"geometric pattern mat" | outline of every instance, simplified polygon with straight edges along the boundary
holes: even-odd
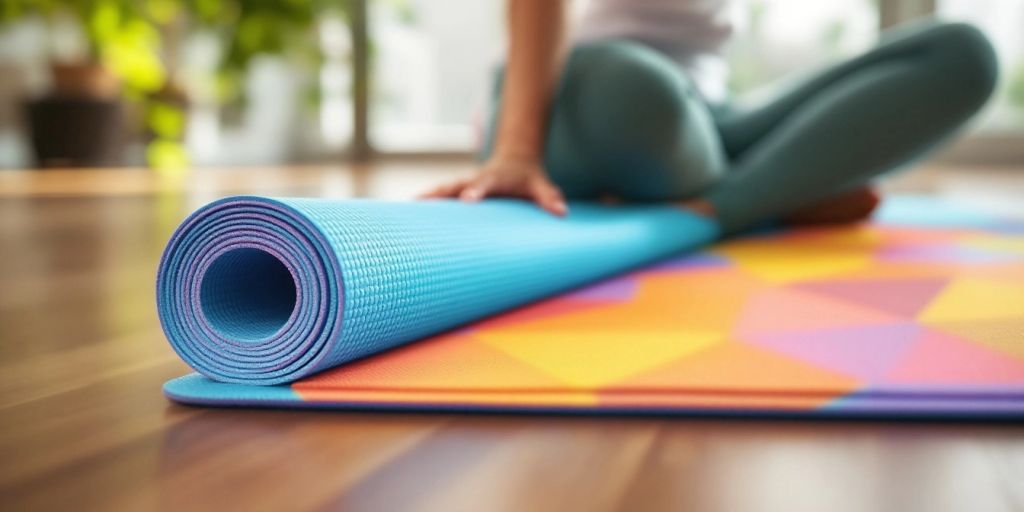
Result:
[[[885,208],[873,223],[764,233],[721,242],[702,252],[686,255],[309,377],[287,386],[260,387],[213,383],[195,375],[169,382],[166,394],[180,401],[209,404],[354,409],[530,411],[550,412],[915,417],[1024,418],[1024,223],[944,210],[924,211],[911,200]]]

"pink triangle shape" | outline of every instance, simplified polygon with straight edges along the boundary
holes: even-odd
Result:
[[[943,290],[948,283],[948,279],[940,278],[938,279],[886,279],[831,281],[823,281],[799,284],[795,287],[877,310],[912,319]]]
[[[890,383],[903,384],[942,385],[950,386],[963,385],[999,385],[1014,384],[1019,391],[1024,391],[1024,362],[1011,356],[1000,354],[958,337],[946,333],[925,329],[913,347],[907,352],[903,361],[893,369],[887,379]]]
[[[804,331],[851,326],[862,326],[901,323],[899,318],[889,314],[817,294],[793,288],[774,288],[756,294],[749,299],[736,325],[735,332],[742,337],[749,334],[795,331]]]
[[[892,367],[904,358],[904,354],[919,336],[922,327],[911,323],[885,325],[846,327],[808,331],[759,334],[744,337],[744,341],[780,353],[823,369],[839,372],[869,382],[881,379],[891,371]]]

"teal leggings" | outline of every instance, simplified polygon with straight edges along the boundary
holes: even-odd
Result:
[[[664,201],[704,196],[714,205],[724,231],[735,232],[771,221],[800,207],[865,184],[873,178],[908,163],[947,139],[984,105],[995,87],[998,71],[995,55],[985,36],[973,26],[959,23],[926,22],[895,29],[885,34],[880,44],[865,54],[816,73],[778,92],[770,99],[750,108],[707,105],[679,66],[655,50],[634,42],[619,40],[580,45],[571,52],[557,90],[547,131],[544,164],[552,179],[569,198],[595,198],[607,194],[634,201]],[[495,111],[484,155],[490,152],[497,115]]]

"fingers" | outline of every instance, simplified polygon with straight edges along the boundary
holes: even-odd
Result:
[[[418,196],[421,199],[430,199],[451,198],[458,197],[465,187],[470,183],[471,179],[461,179],[454,182],[441,185],[433,189]]]
[[[524,173],[506,174],[486,173],[440,186],[419,196],[421,199],[455,198],[468,202],[477,202],[490,195],[497,195],[509,197],[517,197],[532,200],[544,210],[557,216],[565,216],[569,211],[561,191],[542,174]]]
[[[531,198],[543,209],[557,216],[565,216],[568,212],[568,207],[561,192],[558,188],[545,178],[539,177],[531,181],[529,192]]]
[[[461,200],[469,202],[476,202],[481,200],[488,195],[495,183],[494,178],[488,174],[482,174],[473,180],[462,190],[458,196]]]

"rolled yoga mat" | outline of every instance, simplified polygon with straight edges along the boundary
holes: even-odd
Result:
[[[201,372],[167,381],[163,392],[174,401],[197,405],[375,410],[482,411],[826,417],[1024,419],[1024,220],[994,216],[924,198],[890,197],[871,223],[758,233],[690,250],[713,239],[716,230],[705,221],[670,208],[625,209],[575,205],[569,219],[555,219],[527,205],[508,202],[402,204],[237,198],[214,203],[187,220],[170,244],[160,275],[161,318],[176,349]],[[615,272],[681,250],[680,254],[641,269]],[[320,369],[392,346],[397,348],[316,373]],[[522,307],[449,329],[521,303]],[[608,274],[612,276],[578,289],[574,285]]]
[[[286,384],[321,371],[465,324],[713,241],[718,233],[714,222],[669,206],[606,206],[574,203],[567,218],[557,218],[521,201],[495,200],[473,205],[454,201],[407,202],[231,197],[210,204],[186,219],[170,240],[160,264],[157,283],[157,303],[162,326],[174,350],[194,369],[214,381],[259,385]]]

